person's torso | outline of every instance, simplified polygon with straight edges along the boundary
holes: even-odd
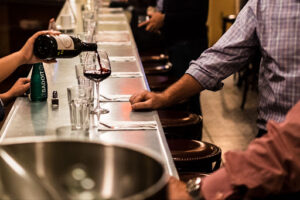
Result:
[[[267,120],[271,119],[279,122],[283,121],[287,112],[300,98],[300,0],[274,0],[270,1],[266,0],[264,1],[258,1],[257,8],[253,9],[257,17],[257,35],[261,46],[262,56],[261,66],[259,74],[259,88],[260,92],[259,99],[259,120]],[[262,124],[259,128],[265,128]]]

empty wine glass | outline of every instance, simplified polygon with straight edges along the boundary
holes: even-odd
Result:
[[[94,53],[95,54],[96,53],[96,62],[93,64],[85,64],[84,71],[84,76],[89,79],[95,82],[96,84],[96,93],[94,97],[95,97],[96,103],[96,107],[91,110],[92,114],[104,114],[109,112],[107,109],[101,108],[100,104],[99,95],[99,88],[100,82],[109,77],[111,73],[111,68],[109,59],[107,53],[104,51],[99,51]],[[93,53],[89,53],[88,52],[88,56],[93,56]]]

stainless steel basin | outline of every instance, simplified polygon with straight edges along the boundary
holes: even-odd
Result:
[[[0,150],[0,191],[1,199],[15,200],[22,199],[38,200],[49,199],[76,199],[80,200],[105,199],[166,199],[166,194],[165,189],[168,177],[162,164],[159,160],[148,154],[131,148],[85,141],[58,140],[59,141],[53,141],[26,142],[14,144],[2,144]]]

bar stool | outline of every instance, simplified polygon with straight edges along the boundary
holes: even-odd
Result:
[[[162,91],[168,87],[176,81],[177,79],[173,78],[173,77],[168,75],[168,72],[171,70],[172,66],[168,59],[168,56],[164,54],[158,54],[150,55],[152,54],[148,55],[145,55],[141,56],[141,59],[144,69],[148,82],[149,86],[152,91]]]
[[[196,139],[201,140],[202,136],[202,117],[196,114],[191,113],[187,111],[181,110],[158,110],[158,114],[164,131],[167,139]]]
[[[168,57],[168,56],[162,53],[158,55],[145,55],[141,56],[141,60],[143,64],[143,67],[146,75],[162,75],[166,74],[170,71],[172,66],[171,62],[169,62]]]
[[[167,138],[174,138],[197,139],[202,139],[202,117],[197,114],[193,114],[187,110],[192,110],[190,100],[185,100],[173,106],[168,108],[159,110],[158,114],[162,123],[163,128]],[[145,56],[145,55],[141,57],[148,82],[149,86],[152,91],[163,91],[179,79],[169,75],[168,76],[168,72],[172,66],[170,62],[168,62],[168,57],[164,54],[153,56]]]
[[[164,90],[177,81],[177,78],[175,78],[171,76],[163,75],[147,75],[146,77],[151,91],[162,91]]]
[[[143,53],[146,55],[141,55],[141,60],[143,64],[154,63],[164,63],[168,62],[169,58],[168,55],[162,53],[158,55],[153,55],[153,53],[149,54],[150,53]]]
[[[178,139],[167,139],[168,144],[174,161],[179,174],[183,172],[197,172],[210,173],[220,168],[221,161],[221,149],[217,146],[213,144],[206,142],[196,140]]]
[[[222,27],[223,35],[226,31],[228,22],[229,24],[233,24],[236,18],[236,15],[230,14],[232,15],[224,16],[222,18]]]
[[[144,71],[147,77],[148,74],[149,75],[162,75],[166,74],[171,70],[172,64],[169,62],[165,63],[167,64],[155,64],[157,63],[151,64],[149,63],[148,65],[144,66]]]

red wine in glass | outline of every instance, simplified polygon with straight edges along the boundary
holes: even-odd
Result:
[[[110,76],[111,72],[111,70],[104,68],[101,71],[97,70],[88,70],[84,72],[84,76],[89,79],[95,82],[100,82]]]
[[[100,69],[96,70],[98,69],[92,70],[88,70],[84,71],[84,76],[89,79],[95,82],[100,82],[110,76],[111,72],[111,70],[106,68],[102,67],[100,59],[100,56],[98,52],[97,51],[95,52],[97,57],[98,63],[100,67]]]
[[[83,72],[85,77],[95,82],[96,84],[96,97],[95,97],[97,104],[96,102],[96,106],[92,111],[93,114],[104,114],[110,112],[106,109],[104,109],[100,107],[99,96],[99,83],[110,76],[111,72],[111,69],[109,60],[108,56],[106,52],[102,51],[99,52],[99,54],[96,50],[95,52],[98,62],[99,65],[86,65],[84,68],[84,72]],[[101,53],[101,58],[100,56]]]

